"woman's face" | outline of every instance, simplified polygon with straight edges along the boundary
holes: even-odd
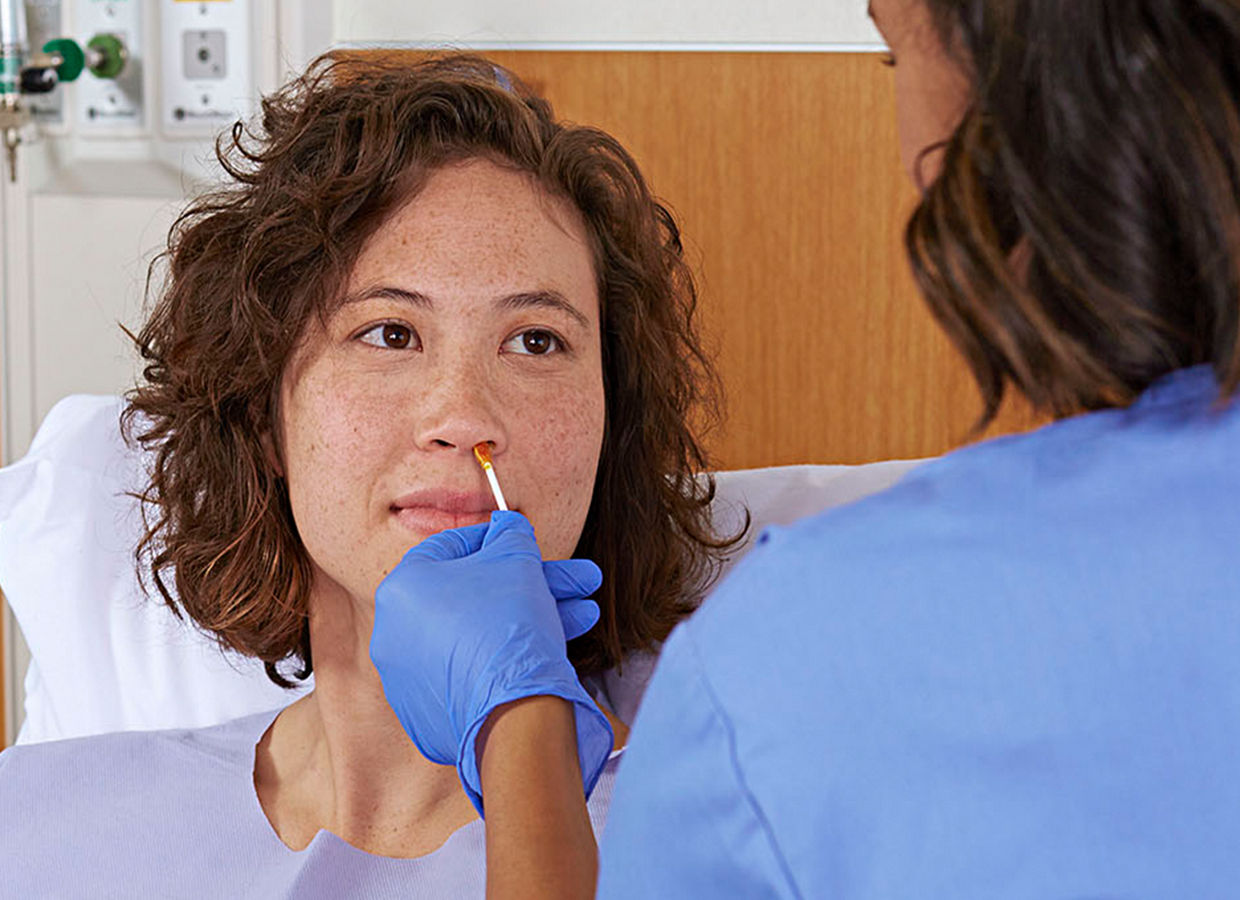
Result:
[[[970,81],[959,64],[948,55],[924,0],[871,0],[869,12],[888,45],[894,63],[897,116],[902,162],[907,173],[919,187],[927,187],[937,176],[941,162],[941,152],[922,153],[928,148],[944,141],[951,136],[967,108],[970,96]]]
[[[479,159],[439,169],[367,242],[348,281],[346,301],[322,330],[316,320],[286,370],[281,389],[282,466],[299,535],[315,565],[316,587],[326,578],[365,603],[406,550],[437,531],[487,521],[495,505],[471,448],[490,441],[495,469],[509,505],[531,519],[545,558],[569,557],[579,537],[590,503],[605,425],[597,285],[584,225],[571,205],[548,196],[528,177]]]

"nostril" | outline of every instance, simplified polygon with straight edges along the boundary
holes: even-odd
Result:
[[[441,447],[450,448],[455,447],[452,443],[443,439],[433,439],[432,443]]]

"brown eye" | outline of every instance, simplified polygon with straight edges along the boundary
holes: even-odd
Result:
[[[383,327],[383,341],[385,345],[394,349],[404,349],[411,343],[411,333],[409,329],[399,325],[390,324]]]
[[[412,347],[416,349],[417,341],[416,333],[409,326],[393,322],[378,324],[357,337],[359,340],[372,346],[386,349],[403,350]]]
[[[563,341],[556,335],[549,331],[541,329],[529,329],[509,339],[502,347],[508,352],[523,355],[543,356],[563,351],[564,347]]]
[[[547,353],[550,349],[554,339],[549,333],[542,331],[529,331],[522,334],[523,345],[526,351],[532,354],[539,355]]]

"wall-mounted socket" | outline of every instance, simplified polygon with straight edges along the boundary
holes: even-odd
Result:
[[[188,2],[184,0],[159,0],[161,44],[161,123],[164,134],[171,138],[211,136],[252,112],[256,90],[251,55],[251,36],[255,26],[251,0],[211,0],[207,2]]]
[[[217,80],[227,77],[227,32],[222,29],[209,29],[205,30],[189,30],[182,33],[182,60],[184,77],[188,80]]]

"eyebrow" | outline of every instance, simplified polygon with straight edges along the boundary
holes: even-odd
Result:
[[[496,305],[506,309],[517,310],[536,308],[556,310],[565,313],[585,329],[589,327],[589,320],[560,293],[552,290],[541,290],[510,295],[500,299]]]
[[[560,293],[553,290],[538,290],[502,296],[495,303],[496,308],[508,310],[545,309],[558,311],[567,315],[583,327],[588,328],[590,324],[586,316]],[[389,299],[405,303],[424,310],[433,310],[435,304],[431,298],[419,292],[392,286],[377,286],[347,297],[344,301],[346,305],[376,298]]]

